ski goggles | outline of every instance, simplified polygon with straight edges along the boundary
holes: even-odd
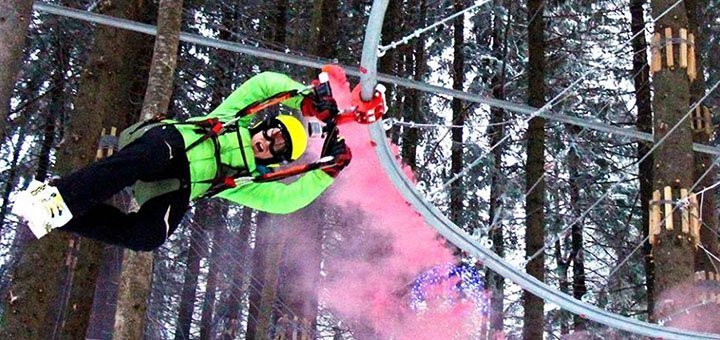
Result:
[[[290,143],[289,144],[290,139],[286,132],[282,128],[278,127],[271,127],[262,131],[263,138],[269,142],[269,150],[272,156],[279,158],[286,161],[290,159],[291,150]]]

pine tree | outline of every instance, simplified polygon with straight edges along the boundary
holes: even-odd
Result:
[[[664,139],[657,149],[654,162],[653,179],[653,189],[661,193],[665,199],[679,198],[678,192],[682,189],[689,189],[693,183],[694,165],[692,154],[692,132],[685,115],[689,107],[689,83],[686,69],[673,66],[663,62],[662,69],[654,73],[652,83],[654,91],[652,102],[654,117],[655,144]],[[681,306],[679,301],[675,302],[671,299],[664,299],[662,294],[669,294],[685,285],[692,283],[694,272],[694,246],[683,234],[680,208],[676,213],[664,216],[664,225],[653,246],[652,252],[655,263],[655,284],[654,288],[658,295],[658,303],[656,303],[655,315],[659,319],[678,311]],[[667,39],[663,52],[674,44],[664,33],[671,30],[676,36],[681,29],[687,29],[688,19],[684,5],[680,4],[656,21],[655,31]],[[673,5],[674,1],[652,0],[651,5],[653,16],[657,18],[662,13]],[[670,198],[665,194],[667,186],[675,192]],[[668,231],[670,223],[678,227]],[[669,130],[677,125],[675,129],[670,135]]]
[[[200,263],[202,259],[207,251],[207,242],[204,227],[209,221],[212,221],[212,210],[206,202],[201,202],[196,207],[196,211],[193,217],[194,222],[189,224],[190,236],[188,241],[189,245],[186,252],[185,265],[186,265],[180,298],[175,334],[175,340],[185,340],[191,338],[190,331],[195,304],[196,294],[200,272]]]
[[[464,89],[465,71],[465,59],[464,50],[465,42],[464,31],[465,27],[464,22],[464,15],[453,21],[453,60],[452,67],[453,89],[462,91]],[[464,206],[465,197],[464,190],[464,182],[461,178],[450,184],[450,208],[449,215],[450,219],[458,225],[464,227],[464,217],[462,213]],[[457,128],[451,130],[451,139],[452,143],[451,152],[451,165],[450,174],[457,175],[462,171],[464,166],[463,156],[464,150],[463,129]],[[459,98],[453,98],[451,103],[452,111],[452,125],[457,126],[464,126],[467,118],[467,108]],[[456,13],[462,11],[466,6],[466,1],[460,0],[453,0],[453,9]]]
[[[6,326],[0,331],[1,337],[34,338],[40,335],[54,334],[59,337],[75,338],[84,336],[90,312],[93,290],[86,287],[94,287],[97,263],[97,258],[87,254],[97,254],[98,244],[93,241],[84,240],[80,249],[78,267],[74,268],[64,266],[72,235],[59,233],[52,233],[40,240],[31,242],[24,250],[14,270],[14,280],[9,290],[22,299],[13,304],[14,313],[6,313]],[[133,81],[118,81],[133,72],[124,66],[130,60],[137,61],[128,53],[133,50],[126,44],[139,35],[133,33],[109,34],[108,28],[100,28],[96,34],[98,45],[113,46],[112,55],[100,47],[95,50],[86,67],[87,72],[75,102],[75,111],[67,127],[66,141],[58,153],[56,171],[60,173],[68,172],[87,163],[95,152],[95,140],[103,120],[122,127],[124,116],[114,114],[114,108],[128,105]],[[143,12],[127,3],[120,3],[113,14],[133,16]],[[114,67],[128,72],[109,72],[103,67]],[[109,90],[108,86],[119,85],[123,87]],[[106,93],[116,93],[113,97],[107,98]],[[109,54],[117,58],[104,59]],[[110,41],[108,36],[119,40]],[[129,47],[118,50],[118,46]],[[128,112],[134,111],[129,107]]]
[[[637,109],[636,127],[640,131],[652,133],[652,111],[650,97],[649,70],[647,66],[647,56],[646,49],[647,45],[644,32],[645,26],[644,11],[643,6],[646,2],[642,0],[632,0],[630,4],[631,22],[631,34],[636,37],[632,40],[633,56],[633,67],[635,94]],[[639,165],[639,184],[642,220],[640,227],[643,231],[643,236],[648,237],[649,229],[649,203],[652,199],[653,155],[646,155],[652,146],[645,142],[638,142],[637,153],[638,160],[646,157]],[[655,298],[654,287],[654,264],[651,253],[651,247],[649,240],[644,242],[643,249],[646,281],[647,309],[649,317],[653,315]]]
[[[158,12],[158,34],[156,38],[147,89],[143,103],[143,107],[140,115],[141,119],[149,119],[153,117],[166,117],[172,89],[173,77],[176,64],[183,4],[182,0],[160,0]],[[115,325],[114,339],[136,339],[140,338],[145,327],[145,313],[150,290],[152,267],[152,253],[135,252],[130,250],[126,250],[123,259],[123,267],[120,279]]]
[[[716,189],[708,188],[716,182],[718,172],[713,163],[713,156],[703,153],[695,153],[695,177],[699,182],[696,190],[705,190],[701,200],[703,204],[702,209],[700,236],[700,243],[710,254],[701,249],[697,252],[695,258],[695,272],[717,273],[718,261],[711,257],[720,254],[720,247],[717,236],[718,232],[718,215],[716,207]],[[706,39],[703,32],[698,28],[706,26],[705,19],[700,8],[706,8],[706,1],[700,0],[686,0],[685,5],[688,17],[688,32],[694,35],[696,46],[703,46]],[[708,60],[700,53],[701,49],[696,47],[694,56],[696,61],[696,78],[690,82],[690,96],[689,101],[691,105],[697,103],[705,96],[706,90],[705,72],[707,68],[704,64]],[[701,129],[699,125],[693,134],[693,141],[702,144],[710,144],[713,134],[713,130]],[[706,109],[710,110],[707,101],[699,103],[697,112],[702,112]]]
[[[7,128],[6,121],[10,107],[10,100],[14,87],[15,81],[21,66],[23,50],[25,44],[26,32],[31,20],[32,4],[32,0],[13,0],[9,1],[4,1],[0,6],[0,46],[4,46],[0,52],[0,65],[4,65],[0,71],[0,143],[4,143],[7,132]]]
[[[545,276],[543,248],[544,244],[545,204],[544,162],[545,156],[545,120],[540,117],[535,117],[530,120],[527,132],[526,189],[527,194],[525,207],[526,221],[525,239],[527,260],[539,251],[537,256],[526,264],[526,272],[542,282]],[[543,0],[528,0],[528,51],[529,55],[528,76],[528,104],[537,108],[543,107],[545,103],[545,75],[544,71],[545,59],[545,39],[544,8],[545,4]],[[523,290],[524,315],[523,332],[523,339],[542,339],[544,326],[544,304],[543,300]]]
[[[493,251],[503,258],[505,253],[504,238],[504,222],[501,213],[503,206],[503,202],[501,198],[504,194],[507,183],[503,168],[504,147],[500,146],[501,141],[506,138],[504,124],[506,117],[506,112],[500,108],[492,108],[488,132],[490,145],[496,147],[492,150],[493,158],[492,168],[490,172],[490,185],[489,212],[488,216],[489,226],[488,236],[493,242]],[[498,67],[495,71],[491,81],[492,94],[494,98],[504,100],[506,96],[505,85],[507,81],[506,75],[508,59],[509,31],[510,15],[504,16],[496,10],[494,27],[492,34],[494,44],[490,47],[496,58],[500,61]],[[489,271],[487,275],[488,284],[492,290],[492,294],[490,310],[490,326],[491,334],[501,334],[504,330],[503,324],[504,312],[504,277]]]

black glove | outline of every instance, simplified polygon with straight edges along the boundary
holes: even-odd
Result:
[[[352,158],[352,154],[350,148],[345,143],[344,139],[341,137],[337,137],[324,145],[321,157],[332,156],[335,160],[335,164],[331,166],[322,168],[329,176],[335,177],[349,164]]]
[[[328,86],[327,84],[320,84],[307,95],[303,99],[301,103],[301,111],[304,116],[313,116],[326,123],[335,117],[339,112],[337,105],[329,90],[324,90],[321,88]]]

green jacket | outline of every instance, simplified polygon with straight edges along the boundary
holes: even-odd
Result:
[[[305,174],[290,184],[279,182],[256,183],[252,182],[241,184],[234,188],[224,190],[215,196],[255,209],[275,214],[291,213],[308,205],[333,183],[333,178],[321,170],[315,170]],[[242,109],[255,102],[261,101],[275,94],[304,87],[285,75],[271,72],[264,72],[252,77],[245,82],[208,115],[189,119],[188,121],[204,120],[210,118],[217,118],[221,121],[230,121]],[[251,175],[258,175],[248,127],[254,117],[248,116],[239,121],[239,132],[225,132],[218,137],[222,163],[233,168],[247,169]],[[190,175],[191,187],[190,200],[197,198],[207,192],[211,184],[202,182],[215,178],[217,167],[213,141],[209,139],[188,150],[187,155],[190,166]],[[139,182],[134,185],[134,193],[140,205],[150,198],[168,191],[163,183],[156,182],[150,183]],[[173,125],[182,135],[186,147],[199,139],[203,134],[196,132],[197,127],[190,124]],[[296,109],[300,108],[301,96],[282,101],[283,105]],[[243,160],[243,151],[247,165]],[[242,142],[237,141],[239,135]],[[165,121],[170,124],[175,121]]]

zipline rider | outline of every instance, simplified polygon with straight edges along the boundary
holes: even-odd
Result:
[[[206,197],[219,197],[247,207],[270,213],[282,214],[291,213],[308,205],[329,187],[343,168],[349,164],[352,154],[342,138],[332,135],[332,140],[326,140],[321,157],[331,156],[336,160],[332,165],[307,172],[290,184],[274,181],[258,183],[250,181],[236,185],[235,179],[244,176],[255,176],[282,163],[296,161],[307,148],[307,135],[303,124],[291,115],[270,116],[256,124],[252,124],[257,107],[271,98],[280,98],[284,106],[301,111],[306,116],[314,116],[324,120],[338,113],[332,96],[320,95],[311,87],[305,87],[283,74],[264,72],[250,78],[208,115],[181,122],[167,120],[138,123],[122,132],[119,152],[49,183],[33,181],[27,189],[18,195],[13,211],[28,221],[29,228],[39,238],[56,228],[132,249],[148,251],[157,248],[175,231],[188,208],[190,201]],[[132,191],[140,207],[137,212],[126,213],[103,202],[129,185]]]

